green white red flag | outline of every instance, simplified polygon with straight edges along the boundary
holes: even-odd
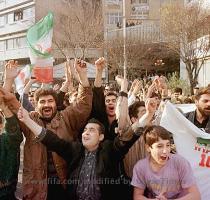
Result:
[[[16,90],[20,96],[21,95],[23,94],[23,91],[25,84],[28,78],[29,79],[30,79],[32,71],[32,66],[30,65],[26,65],[24,68],[19,71],[17,76],[14,81],[15,81],[16,89]]]
[[[29,55],[31,63],[33,66],[33,73],[36,78],[38,82],[48,83],[53,81],[53,57],[51,53],[52,49],[53,24],[53,14],[49,11],[48,15],[43,18],[37,23],[31,27],[29,29],[27,33],[27,41],[29,45],[30,49]]]

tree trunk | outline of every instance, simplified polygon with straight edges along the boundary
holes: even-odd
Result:
[[[190,62],[187,62],[186,64],[185,62],[186,68],[188,75],[190,86],[190,94],[193,95],[194,93],[194,91],[193,90],[197,83],[197,75],[195,78],[193,75],[192,67]]]

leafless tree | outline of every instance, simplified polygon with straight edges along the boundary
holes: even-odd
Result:
[[[162,59],[163,59],[170,55],[168,55],[168,50],[166,54],[166,52],[162,44],[158,43],[158,41],[154,41],[152,40],[152,36],[150,37],[147,33],[147,38],[145,38],[141,34],[136,37],[136,35],[131,33],[127,35],[126,44],[127,67],[127,73],[129,78],[132,79],[137,77],[146,72],[150,71],[155,68],[155,64],[156,60],[161,58]],[[124,58],[123,57],[123,48],[124,44],[123,41],[123,37],[119,35],[121,34],[115,34],[118,36],[114,37],[110,37],[110,39],[107,39],[105,47],[107,52],[108,61],[111,74],[115,73],[120,74],[122,75],[123,71]]]
[[[191,91],[193,94],[193,89],[197,84],[199,72],[203,65],[205,59],[210,48],[210,42],[209,38],[210,30],[209,22],[210,22],[209,14],[208,10],[203,7],[201,3],[195,3],[186,6],[182,6],[179,4],[171,4],[164,7],[161,11],[161,30],[165,38],[167,47],[178,55],[180,56],[180,58],[185,64],[188,75]]]
[[[74,57],[86,58],[89,50],[93,48],[101,48],[103,43],[103,26],[102,9],[102,5],[101,1],[97,0],[65,0],[66,7],[60,9],[56,11],[59,17],[56,30],[54,34],[55,34],[55,38],[54,43],[64,56],[69,55],[74,55]]]

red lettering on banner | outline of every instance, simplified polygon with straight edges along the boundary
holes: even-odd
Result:
[[[207,167],[210,168],[210,156],[207,156],[207,154],[203,154],[205,153],[201,154],[201,160],[199,164],[199,166],[203,167]]]
[[[201,149],[201,148],[197,146],[196,145],[194,150],[200,151]]]
[[[205,167],[205,162],[206,154],[201,154],[201,160],[199,164],[199,166],[204,167]]]
[[[210,167],[210,156],[208,156],[206,164],[206,167]]]

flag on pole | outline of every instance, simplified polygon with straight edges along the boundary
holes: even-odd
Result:
[[[15,81],[16,89],[16,90],[18,93],[18,94],[22,96],[24,87],[27,79],[30,79],[32,71],[32,66],[30,65],[26,65],[24,68],[19,71],[17,76],[14,81]]]
[[[53,24],[53,14],[49,11],[48,15],[43,18],[37,23],[30,28],[29,29],[27,33],[27,41],[29,45],[30,48],[29,55],[31,63],[33,66],[33,73],[36,78],[38,82],[48,83],[53,81],[53,57],[51,53],[52,49]]]
[[[201,200],[209,200],[210,196],[210,189],[209,191],[210,185],[210,134],[207,133],[201,130],[192,123],[176,109],[174,105],[169,102],[167,102],[164,109],[160,125],[164,127],[168,130],[173,133],[173,136],[176,147],[177,152],[184,157],[189,161],[192,167],[201,195]]]

